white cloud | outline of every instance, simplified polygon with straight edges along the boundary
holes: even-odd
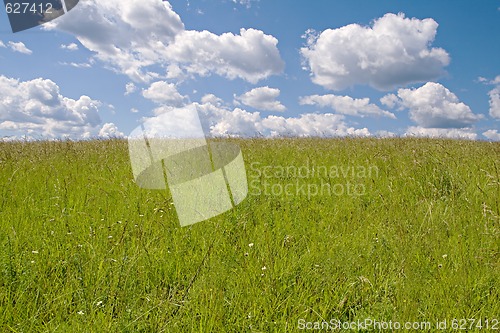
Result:
[[[75,43],[71,43],[69,44],[63,44],[60,46],[62,50],[63,49],[70,51],[77,51],[79,49],[77,44]]]
[[[317,35],[308,31],[307,36],[307,45],[301,51],[307,67],[311,72],[313,82],[326,88],[334,90],[342,90],[357,84],[366,84],[380,90],[389,90],[412,83],[423,82],[435,79],[444,73],[443,67],[449,65],[450,59],[448,54],[444,49],[431,47],[437,31],[438,24],[431,18],[425,19],[407,18],[401,13],[397,15],[389,13],[374,21],[372,26],[364,27],[357,24],[352,24],[336,29],[328,29]]]
[[[310,136],[333,137],[340,136],[370,136],[370,133],[367,128],[357,129],[347,126],[342,115],[326,113],[327,114],[303,114],[296,118],[287,118],[275,116],[270,116],[262,120],[262,122],[265,128],[269,130],[271,136],[297,136],[301,137]]]
[[[0,75],[0,129],[12,131],[19,133],[50,138],[63,136],[82,137],[96,128],[101,121],[98,110],[101,103],[86,96],[81,96],[76,100],[61,95],[59,87],[51,80],[38,78],[30,81],[21,81]]]
[[[381,103],[386,106],[390,108],[394,108],[398,101],[398,97],[394,94],[390,94],[383,96],[380,100]]]
[[[282,112],[286,110],[286,107],[280,103],[277,99],[280,94],[280,90],[275,88],[270,88],[267,86],[253,89],[241,95],[236,97],[236,101],[240,102],[245,105],[257,109],[265,111],[275,111]]]
[[[28,49],[24,43],[22,42],[15,42],[9,41],[8,44],[11,49],[15,52],[30,55],[33,53],[32,50]]]
[[[407,129],[405,136],[416,137],[442,138],[457,139],[465,139],[474,140],[477,138],[477,134],[470,129],[444,128],[427,128],[416,126],[412,126]]]
[[[484,77],[478,77],[477,81],[486,85],[491,85],[496,86],[488,92],[489,100],[489,113],[491,117],[496,119],[500,119],[500,75],[497,75],[494,80],[490,80]]]
[[[0,40],[0,47],[6,48],[4,47],[6,47],[4,43]]]
[[[493,85],[497,86],[492,89],[492,90],[488,92],[489,98],[489,113],[491,117],[496,119],[500,119],[500,75],[498,75],[492,80],[488,80],[485,78],[479,77],[479,81],[485,84]]]
[[[131,108],[130,111],[132,113],[138,113],[139,111],[139,110],[135,108]]]
[[[232,0],[233,3],[239,4],[246,7],[246,8],[250,8],[251,7],[253,2],[257,2],[260,0]]]
[[[498,130],[488,130],[484,132],[483,131],[482,135],[487,138],[494,141],[500,141],[500,132],[499,134]]]
[[[185,74],[181,68],[176,64],[171,64],[166,67],[167,75],[166,77],[169,79],[179,79],[179,80],[185,77]]]
[[[332,136],[369,136],[370,132],[366,128],[358,129],[348,126],[344,120],[344,116],[332,114],[303,114],[297,117],[292,117],[288,118],[277,116],[270,116],[263,118],[259,112],[249,112],[240,108],[231,109],[223,104],[221,100],[213,95],[208,95],[203,98],[204,103],[192,103],[183,107],[197,109],[204,128],[213,136],[241,136],[245,137],[260,136],[323,136],[327,137]],[[172,108],[164,108],[155,110],[157,115],[163,112],[172,111]]]
[[[393,132],[385,130],[380,130],[375,133],[375,136],[381,138],[392,138],[397,137],[397,134]]]
[[[71,62],[60,62],[61,65],[65,66],[69,66],[77,68],[90,68],[93,66],[94,62],[94,61],[92,58],[88,60],[88,62],[79,63]]]
[[[100,130],[98,136],[102,138],[119,138],[124,136],[124,134],[118,130],[117,126],[113,123],[105,123]]]
[[[87,1],[80,1],[79,5],[65,15],[42,26],[46,29],[52,29],[56,27],[61,30],[74,34],[83,46],[96,53],[96,58],[111,65],[118,71],[127,75],[136,81],[146,81],[152,79],[145,68],[153,64],[161,58],[161,52],[166,46],[162,43],[172,41],[176,34],[182,31],[184,27],[178,15],[173,12],[169,3],[156,0],[146,0],[138,2],[133,0],[116,0],[104,1],[91,0]]]
[[[487,78],[479,76],[477,80],[479,82],[485,84],[493,85],[497,85],[500,84],[500,75],[498,75],[492,80],[491,80]]]
[[[77,7],[65,15],[44,25],[48,29],[56,28],[75,34],[82,45],[96,53],[96,57],[137,82],[149,82],[155,78],[160,78],[158,72],[166,73],[169,78],[179,77],[184,73],[205,76],[214,73],[230,79],[240,78],[254,83],[271,75],[282,73],[284,65],[277,48],[277,39],[258,30],[252,29],[242,29],[238,35],[228,33],[217,35],[207,31],[197,31],[185,30],[183,22],[167,1],[155,0],[111,0],[105,1],[89,0],[80,2]]]
[[[239,108],[237,108],[232,111],[226,110],[221,110],[220,115],[221,117],[215,123],[210,126],[210,134],[217,136],[231,135],[254,136],[262,133],[264,129],[261,123],[260,112],[248,112]]]
[[[153,101],[156,103],[170,106],[179,107],[183,105],[185,100],[187,97],[180,94],[177,90],[176,85],[172,83],[168,83],[164,81],[157,81],[152,84],[148,89],[143,90],[142,94],[144,97]]]
[[[333,109],[336,113],[353,116],[358,116],[362,117],[367,116],[383,116],[395,119],[395,115],[393,113],[380,109],[376,104],[371,104],[369,98],[355,99],[349,96],[339,96],[331,94],[326,95],[315,95],[303,97],[299,99],[300,105],[317,105],[321,107],[328,107]]]
[[[492,118],[500,119],[500,85],[491,90],[488,94],[489,96],[489,103],[490,107],[489,109],[489,113]]]
[[[405,108],[409,109],[409,114],[411,119],[416,122],[418,126],[428,128],[461,128],[468,127],[477,121],[483,118],[482,115],[475,115],[467,105],[459,101],[457,96],[439,83],[428,82],[423,86],[417,89],[399,89],[397,95],[389,95],[381,99],[387,104],[398,105],[401,109]]]
[[[207,94],[202,97],[201,102],[203,104],[211,104],[220,107],[223,105],[224,105],[224,101],[218,97],[213,94]]]
[[[241,29],[239,36],[232,33],[225,33],[219,36],[207,31],[186,31],[176,36],[175,41],[166,47],[165,56],[171,61],[177,64],[188,73],[203,76],[208,75],[212,72],[229,79],[241,78],[251,83],[255,83],[272,75],[282,73],[284,66],[277,48],[278,40],[272,36],[266,35],[261,30],[249,29]]]
[[[134,83],[130,82],[128,83],[127,83],[125,87],[125,91],[124,95],[129,95],[133,93],[137,90],[137,88]]]

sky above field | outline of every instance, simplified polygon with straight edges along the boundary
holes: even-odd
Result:
[[[5,10],[0,10],[0,138],[52,138],[69,137],[73,139],[127,135],[146,119],[180,108],[195,109],[199,112],[206,133],[217,136],[403,136],[407,135],[500,140],[500,0],[466,1],[349,1],[231,0],[170,0],[82,0],[72,11],[42,26],[13,34]]]

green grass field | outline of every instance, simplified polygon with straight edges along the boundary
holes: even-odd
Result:
[[[250,188],[248,197],[232,211],[189,227],[180,228],[169,192],[139,189],[133,181],[126,140],[76,142],[0,142],[0,332],[298,332],[302,323],[337,320],[348,322],[370,318],[377,321],[432,322],[447,320],[449,332],[453,319],[474,319],[484,327],[467,328],[467,332],[500,329],[500,143],[419,139],[268,139],[231,140],[240,145],[244,156]]]

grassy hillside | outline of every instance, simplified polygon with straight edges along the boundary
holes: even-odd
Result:
[[[381,322],[448,321],[449,329],[453,319],[489,319],[490,330],[500,315],[500,143],[414,139],[254,139],[234,141],[240,145],[246,163],[250,189],[247,199],[233,210],[215,218],[180,229],[169,192],[139,189],[133,181],[126,141],[0,143],[0,332],[295,332],[307,322],[374,320]]]

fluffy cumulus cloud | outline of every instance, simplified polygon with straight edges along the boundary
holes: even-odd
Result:
[[[133,82],[128,82],[125,87],[125,91],[124,95],[129,95],[134,93],[137,89],[137,88]]]
[[[428,128],[464,128],[469,127],[477,121],[483,118],[481,115],[477,115],[473,113],[469,106],[459,101],[457,96],[439,83],[428,82],[423,86],[417,89],[399,89],[396,95],[390,94],[382,98],[381,102],[390,107],[398,106],[401,109],[408,109],[410,117],[419,127]]]
[[[489,112],[490,116],[497,119],[500,119],[500,85],[489,92],[489,106],[490,104]]]
[[[61,137],[89,137],[101,122],[98,110],[101,103],[85,95],[76,100],[61,95],[59,87],[53,81],[41,78],[23,82],[0,75],[0,130],[16,134],[48,138]]]
[[[61,48],[62,49],[70,51],[77,51],[79,49],[77,44],[75,43],[72,43],[68,44],[63,44],[60,46]]]
[[[262,125],[260,113],[256,112],[248,112],[239,108],[233,110],[223,109],[216,110],[216,113],[212,114],[204,114],[213,120],[210,124],[210,134],[216,136],[224,136],[228,135],[239,136],[255,136],[263,133],[265,129]],[[206,112],[207,108],[202,106],[202,110]]]
[[[6,48],[4,47],[6,47],[4,43],[2,43],[4,42],[0,40],[0,47]]]
[[[397,137],[397,134],[393,132],[385,130],[380,130],[375,133],[375,135],[376,137],[381,138],[392,138]]]
[[[174,12],[169,2],[158,0],[111,0],[107,1],[89,0],[80,2],[78,6],[60,19],[47,23],[44,27],[48,29],[57,28],[74,34],[83,46],[94,52],[96,57],[137,82],[149,82],[156,78],[164,76],[169,78],[178,77],[184,74],[205,76],[214,73],[230,79],[240,78],[254,83],[271,75],[281,73],[284,67],[277,46],[277,39],[258,30],[252,29],[241,29],[239,34],[227,33],[219,35],[206,31],[198,31],[186,30],[178,14]]]
[[[355,99],[349,96],[339,96],[331,94],[326,95],[313,95],[300,98],[299,102],[303,105],[317,105],[321,107],[328,107],[333,109],[336,113],[353,116],[358,116],[362,117],[367,116],[385,116],[394,119],[396,118],[393,113],[380,109],[377,105],[371,104],[369,98]]]
[[[191,103],[183,107],[197,110],[204,128],[209,135],[216,136],[240,136],[244,137],[263,136],[320,136],[324,137],[341,136],[369,136],[370,132],[365,128],[357,129],[350,126],[346,123],[343,115],[333,114],[303,114],[297,117],[290,117],[272,116],[262,117],[259,112],[251,112],[238,108],[231,109],[230,107],[224,104],[222,100],[213,95],[205,95],[200,103]],[[158,109],[156,113],[169,112],[173,108],[165,108],[161,110]]]
[[[34,52],[28,48],[26,46],[23,42],[15,42],[9,41],[8,44],[12,51],[28,55],[30,55]]]
[[[311,72],[313,82],[331,90],[342,90],[357,84],[366,84],[380,90],[389,90],[412,83],[423,82],[435,79],[443,74],[445,66],[449,65],[450,59],[448,54],[443,48],[431,47],[437,33],[438,23],[430,18],[421,20],[416,18],[407,18],[401,13],[397,15],[389,13],[375,20],[371,26],[363,26],[356,24],[352,24],[336,29],[327,29],[319,34],[309,31],[307,35],[307,45],[301,49],[306,66]]]
[[[346,124],[342,115],[338,115],[327,113],[325,114],[303,114],[298,117],[287,118],[275,116],[270,116],[262,120],[263,126],[269,131],[271,136],[315,136],[326,137],[349,136],[370,136],[370,133],[367,128],[357,129],[350,127]]]
[[[484,132],[483,131],[482,135],[487,138],[494,141],[500,141],[500,132],[499,134],[498,130],[488,130]]]
[[[418,137],[442,138],[457,139],[465,139],[474,140],[477,138],[477,134],[470,129],[444,128],[428,128],[416,126],[411,126],[406,130],[405,136]]]
[[[165,49],[165,56],[189,73],[205,76],[213,72],[221,76],[231,79],[240,78],[255,83],[272,75],[281,73],[284,67],[277,47],[278,41],[275,37],[264,34],[261,30],[249,29],[241,29],[239,36],[232,33],[225,33],[219,36],[207,31],[186,31],[176,36],[176,40]]]
[[[143,90],[142,95],[146,98],[151,100],[159,104],[176,107],[183,106],[184,102],[187,97],[182,95],[178,92],[175,84],[162,81],[157,81],[150,85],[148,89]]]
[[[216,96],[213,94],[207,94],[202,97],[201,102],[203,104],[211,104],[219,107],[223,105],[224,105],[224,101],[220,98]]]
[[[109,138],[119,138],[124,136],[124,134],[118,130],[117,126],[113,123],[105,123],[100,130],[98,136],[102,138],[108,139]]]
[[[253,89],[241,95],[236,97],[236,101],[251,107],[255,109],[266,111],[277,111],[282,112],[286,110],[286,107],[280,103],[277,99],[280,94],[280,90],[275,88],[270,88],[267,86]]]
[[[489,113],[491,117],[496,119],[500,119],[500,75],[499,75],[493,80],[489,81],[485,79],[482,82],[493,85],[495,85],[495,87],[488,93],[489,97]]]

